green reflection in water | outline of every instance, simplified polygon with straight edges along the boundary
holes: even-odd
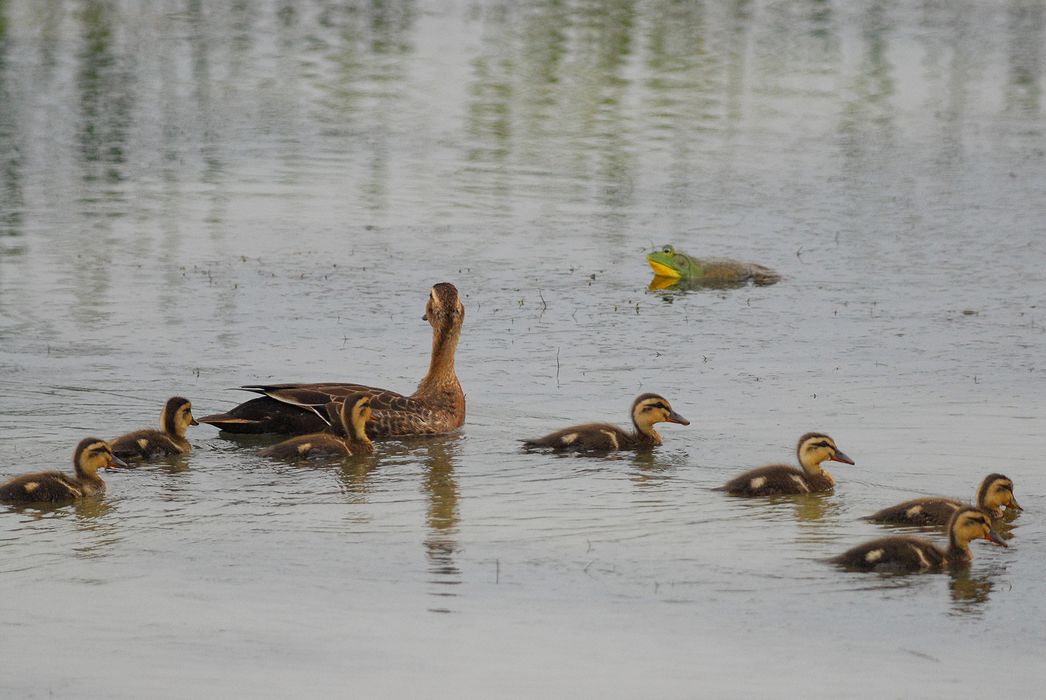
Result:
[[[0,0],[0,238],[20,235],[24,221],[24,199],[22,179],[22,156],[18,125],[18,104],[8,79],[9,66],[8,55],[12,42],[8,35],[7,0]],[[24,251],[20,246],[10,246],[5,244],[0,250],[6,255]]]

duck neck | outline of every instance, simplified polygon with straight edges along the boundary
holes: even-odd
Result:
[[[98,474],[96,469],[82,467],[76,463],[74,470],[77,480],[82,484],[96,490],[100,487],[104,487],[104,482]]]
[[[949,545],[946,554],[947,562],[954,563],[960,563],[972,561],[972,556],[969,547],[968,542],[960,541],[955,532],[949,532]]]
[[[366,433],[364,420],[358,425],[354,423],[350,425],[348,436],[348,440],[353,449],[365,452],[373,452],[373,444]]]
[[[641,444],[662,445],[662,436],[654,429],[653,424],[643,425],[636,421],[634,414],[632,420],[634,427],[636,440]]]
[[[815,477],[828,474],[821,466],[822,461],[814,461],[808,458],[804,458],[803,452],[798,452],[797,456],[799,463],[803,470],[808,476]]]
[[[460,334],[460,323],[451,323],[443,328],[434,328],[430,366],[428,372],[417,388],[415,396],[423,396],[427,394],[440,393],[449,389],[454,390],[460,390],[460,385],[455,372],[455,354]]]

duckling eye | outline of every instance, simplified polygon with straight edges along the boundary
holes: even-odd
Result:
[[[828,442],[824,441],[821,442],[816,445],[823,448],[831,448],[831,446]]]

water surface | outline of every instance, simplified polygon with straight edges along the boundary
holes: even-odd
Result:
[[[0,1],[0,477],[67,465],[76,441],[154,424],[168,395],[189,395],[199,416],[245,398],[227,387],[267,381],[359,380],[410,392],[426,368],[430,328],[419,318],[432,283],[456,283],[468,310],[457,362],[470,413],[458,435],[381,443],[374,457],[301,467],[257,458],[258,440],[232,440],[205,426],[191,430],[192,455],[111,474],[105,500],[48,511],[0,509],[0,685],[10,696],[157,697],[355,693],[362,696],[840,697],[940,696],[989,690],[1031,696],[1043,683],[1046,479],[1040,466],[1046,402],[1046,117],[1043,113],[1046,9],[1041,2],[797,2],[588,2],[180,3]],[[1027,512],[1013,523],[1009,550],[977,543],[966,573],[891,578],[838,572],[822,560],[882,531],[858,517],[917,494],[970,495],[988,471],[1009,474]],[[665,445],[649,455],[598,460],[522,453],[515,442],[579,420],[621,420],[640,391],[661,391],[693,425],[665,427]],[[837,466],[835,494],[771,501],[734,500],[709,490],[744,468],[792,459],[796,438],[808,429],[826,430],[858,464]],[[643,252],[665,242],[691,253],[759,261],[784,275],[775,287],[652,293]]]

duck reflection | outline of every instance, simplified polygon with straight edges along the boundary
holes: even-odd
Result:
[[[794,496],[795,514],[799,521],[805,523],[819,523],[829,516],[838,515],[840,508],[840,503],[829,493],[813,493]]]
[[[969,567],[954,567],[949,570],[953,614],[961,614],[978,613],[989,598],[994,585],[992,573],[972,575]]]
[[[368,502],[369,490],[369,476],[374,471],[380,460],[373,452],[369,454],[355,455],[340,460],[340,468],[337,473],[342,491],[346,496],[349,503],[354,504],[364,504]]]
[[[122,539],[114,522],[104,517],[115,510],[113,504],[101,498],[81,498],[72,503],[10,505],[6,508],[33,522],[49,520],[60,521],[68,521],[71,515],[81,536],[70,549],[77,558],[100,558],[108,555],[110,548]]]
[[[453,587],[461,583],[461,572],[453,559],[458,547],[457,535],[460,519],[458,501],[458,488],[454,474],[454,467],[458,456],[460,437],[452,435],[428,438],[422,444],[421,455],[425,470],[423,486],[429,500],[426,519],[428,530],[424,545],[429,564],[430,582],[434,587],[430,594],[448,599],[458,596]],[[429,609],[434,612],[451,612],[449,608],[442,606]]]
[[[631,455],[630,460],[634,468],[630,474],[631,481],[638,486],[649,489],[663,486],[673,478],[674,464],[671,459],[664,455],[651,450],[641,450]]]

